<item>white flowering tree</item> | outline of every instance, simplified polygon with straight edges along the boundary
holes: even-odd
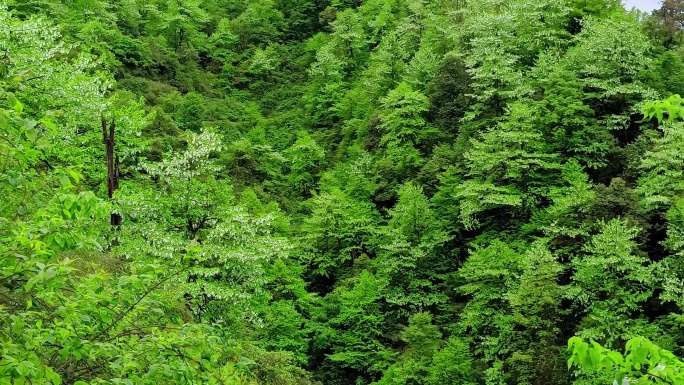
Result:
[[[215,321],[226,321],[227,316],[234,320],[254,316],[252,302],[257,300],[265,284],[264,265],[273,259],[286,256],[290,247],[284,239],[272,234],[273,214],[253,216],[236,204],[230,182],[213,176],[219,170],[210,157],[222,148],[218,134],[208,131],[197,134],[187,133],[187,148],[158,163],[148,164],[143,167],[151,178],[149,184],[138,186],[123,186],[119,197],[120,209],[124,219],[122,229],[120,250],[128,257],[138,261],[163,260],[166,265],[185,270],[174,282],[185,297],[187,306],[198,317]]]

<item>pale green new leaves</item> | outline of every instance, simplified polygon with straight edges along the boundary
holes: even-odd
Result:
[[[608,100],[612,98],[621,97],[626,99],[641,100],[653,99],[658,96],[656,92],[645,85],[642,81],[640,74],[651,66],[651,60],[648,52],[651,48],[651,44],[646,36],[639,27],[638,23],[629,16],[621,15],[616,15],[610,18],[603,18],[599,19],[588,17],[582,20],[582,32],[576,36],[574,48],[569,49],[564,60],[567,66],[579,75],[586,87],[594,90],[594,97],[600,100]],[[638,105],[634,104],[629,106],[629,110],[622,114],[607,115],[604,119],[604,123],[610,129],[625,129],[629,119],[629,114],[637,112]]]
[[[365,33],[362,26],[362,21],[360,15],[352,9],[348,9],[338,14],[335,21],[332,25],[331,43],[330,44],[333,51],[339,57],[351,60],[352,64],[357,59],[360,52],[366,45],[366,40]]]
[[[589,177],[577,161],[571,160],[562,166],[562,178],[565,184],[560,186],[551,188],[549,194],[552,204],[535,217],[545,234],[551,237],[561,237],[566,236],[571,237],[586,236],[589,230],[584,222],[584,215],[588,210],[595,196]]]
[[[537,55],[547,49],[556,49],[564,45],[569,36],[564,27],[569,19],[569,8],[561,0],[526,0],[522,1],[489,0],[473,2],[467,7],[464,28],[462,33],[468,49],[467,65],[474,82],[473,86],[477,100],[482,103],[490,101],[511,100],[517,97],[528,95],[533,91],[524,79],[527,68],[532,66]]]
[[[387,227],[382,229],[379,234],[384,240],[377,261],[383,275],[387,275],[390,283],[386,290],[386,302],[409,308],[413,312],[425,307],[445,302],[446,298],[435,290],[436,275],[430,267],[434,262],[435,249],[450,239],[440,228],[437,218],[421,188],[410,181],[399,188],[399,202],[389,212],[391,217]]]
[[[513,186],[497,186],[489,181],[482,181],[471,179],[459,184],[456,188],[456,196],[460,200],[459,209],[459,215],[462,223],[465,228],[470,229],[476,228],[480,222],[476,215],[490,209],[502,206],[519,207],[522,205],[522,197],[519,191]]]
[[[187,132],[188,147],[185,151],[173,154],[162,162],[144,165],[150,176],[158,179],[160,189],[142,191],[131,194],[125,186],[120,195],[124,217],[120,250],[137,260],[148,258],[164,258],[169,265],[186,266],[187,272],[175,282],[181,293],[192,299],[192,307],[198,317],[214,320],[239,319],[242,315],[258,323],[253,313],[252,299],[262,291],[265,281],[264,266],[273,258],[285,257],[291,246],[283,239],[271,233],[275,218],[274,213],[258,216],[251,215],[244,209],[235,205],[231,187],[227,180],[218,180],[213,176],[218,169],[210,157],[222,147],[217,133],[205,131],[198,134]]]
[[[665,216],[667,220],[667,238],[664,243],[667,248],[675,254],[668,256],[658,263],[658,271],[661,277],[663,290],[659,298],[664,301],[670,301],[677,304],[681,310],[684,306],[684,283],[681,278],[684,267],[682,263],[682,257],[684,254],[684,200],[679,199],[668,211]]]
[[[381,144],[388,146],[414,145],[419,142],[421,133],[425,129],[426,125],[423,115],[428,108],[429,103],[428,98],[421,93],[414,91],[405,83],[401,83],[397,88],[389,92],[388,96],[380,100],[383,112],[380,117],[381,127],[385,132],[381,140]]]
[[[307,132],[302,131],[298,133],[298,137],[295,143],[285,151],[285,157],[289,168],[291,172],[288,176],[289,183],[299,191],[306,191],[314,187],[314,176],[312,174],[323,160],[325,155],[325,150],[316,143]]]
[[[215,30],[209,38],[208,42],[211,48],[210,54],[213,58],[222,62],[227,62],[233,53],[239,37],[231,30],[230,19],[222,18],[219,22]]]
[[[561,288],[556,284],[561,267],[541,240],[529,245],[526,250],[515,250],[499,240],[495,240],[487,247],[474,250],[457,275],[462,284],[456,289],[462,294],[467,295],[471,298],[461,313],[458,327],[462,334],[472,337],[477,342],[472,345],[476,353],[483,356],[482,360],[491,370],[487,370],[488,384],[503,384],[516,373],[527,378],[535,370],[529,357],[544,348],[545,342],[541,342],[541,346],[535,349],[529,340],[548,339],[553,327],[554,314],[561,295]],[[516,367],[510,371],[504,371],[503,367]]]
[[[527,172],[531,174],[538,170],[547,169],[558,169],[557,156],[549,151],[542,135],[534,120],[535,111],[525,102],[511,104],[506,120],[493,129],[482,135],[482,139],[473,141],[473,149],[466,154],[466,158],[471,162],[470,175],[477,176],[481,175],[490,177],[494,176],[503,180],[520,180]]]
[[[650,66],[651,60],[647,52],[652,47],[647,37],[637,26],[636,22],[628,16],[617,15],[610,18],[602,18],[586,17],[582,19],[582,31],[576,38],[578,46],[568,51],[568,60],[582,77],[587,78],[591,85],[601,85],[600,79],[619,79],[625,81],[635,81],[639,73]]]
[[[520,265],[522,272],[517,283],[513,289],[508,293],[507,298],[512,307],[524,314],[534,314],[536,309],[539,314],[544,308],[557,306],[559,300],[561,296],[562,287],[556,284],[557,278],[563,269],[561,265],[547,248],[543,241],[537,241],[531,245]]]

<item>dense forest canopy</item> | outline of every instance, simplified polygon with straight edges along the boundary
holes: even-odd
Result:
[[[684,100],[684,0],[666,0],[651,14],[625,10],[619,0],[2,0],[0,7],[0,385],[123,384],[405,385],[684,384],[684,282]]]

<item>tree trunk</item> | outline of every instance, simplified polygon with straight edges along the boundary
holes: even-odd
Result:
[[[107,173],[107,178],[108,196],[111,200],[114,192],[119,188],[119,168],[120,168],[118,155],[114,156],[115,136],[115,123],[113,118],[108,128],[106,120],[103,115],[101,119],[103,135],[103,139],[106,149]],[[112,226],[120,226],[121,222],[121,215],[118,213],[112,212],[110,222]]]

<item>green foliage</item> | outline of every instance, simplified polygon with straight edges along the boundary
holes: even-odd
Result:
[[[618,383],[632,382],[639,384],[678,384],[684,381],[681,374],[682,362],[669,351],[662,349],[650,341],[642,337],[633,338],[626,343],[624,354],[607,349],[592,341],[591,345],[576,336],[568,341],[568,350],[573,353],[568,362],[568,367],[576,366],[586,373],[601,373],[613,378]]]
[[[341,368],[348,368],[372,374],[380,373],[389,366],[391,361],[396,354],[385,345],[386,337],[386,330],[384,326],[385,316],[378,301],[386,282],[364,269],[357,277],[350,278],[347,283],[348,287],[341,286],[331,294],[325,297],[321,307],[312,319],[319,324],[314,330],[314,346],[316,350],[329,351],[325,360],[338,364]]]
[[[681,1],[668,0],[652,15],[625,11],[619,1],[541,0],[325,0],[151,0],[6,0],[0,7],[0,384],[202,384],[299,385],[320,384],[507,385],[645,383],[679,383],[680,362],[647,339],[679,354],[684,350],[681,328],[684,305],[684,207],[682,117]],[[114,128],[113,174],[107,172],[101,125],[102,118]],[[630,339],[625,356],[573,337],[568,355],[563,342],[574,335],[615,349]]]
[[[652,267],[648,265],[648,259],[638,254],[634,240],[640,229],[629,227],[623,220],[615,219],[601,225],[601,233],[594,235],[584,248],[584,255],[575,259],[574,263],[576,271],[573,277],[576,286],[570,292],[571,296],[585,306],[590,313],[591,325],[580,332],[591,338],[611,341],[615,339],[633,335],[645,327],[642,319],[631,319],[631,315],[640,309],[640,304],[649,299],[652,294],[655,278]]]
[[[290,174],[288,176],[289,184],[299,192],[306,192],[313,188],[315,183],[313,173],[315,173],[317,168],[325,156],[325,151],[305,132],[300,132],[296,141],[291,147],[286,150],[284,155],[289,163]]]
[[[522,215],[526,216],[534,206],[537,200],[544,192],[548,173],[560,168],[557,155],[551,151],[534,121],[536,115],[533,109],[525,102],[519,102],[511,105],[505,121],[483,134],[480,139],[473,140],[471,149],[465,154],[471,179],[467,180],[458,188],[457,197],[461,199],[461,219],[465,227],[473,229],[479,222],[477,215],[482,212],[500,206],[508,206],[517,207]]]
[[[645,106],[644,114],[647,119],[657,118],[659,122],[665,122],[662,126],[663,136],[655,140],[652,149],[646,153],[642,160],[642,168],[646,171],[640,180],[638,192],[643,196],[642,203],[646,209],[654,209],[662,207],[668,207],[678,199],[682,192],[682,187],[679,182],[682,171],[679,149],[682,138],[682,124],[676,120],[681,116],[682,109],[680,96],[676,95],[664,101],[657,101],[649,103]],[[668,117],[663,117],[666,112]]]
[[[379,234],[381,238],[378,256],[378,270],[388,277],[390,284],[386,291],[386,301],[412,313],[446,301],[446,297],[436,291],[436,285],[443,280],[440,262],[435,256],[439,247],[449,239],[440,229],[436,217],[421,189],[411,182],[401,186],[398,193],[400,199],[391,211],[387,229]]]

